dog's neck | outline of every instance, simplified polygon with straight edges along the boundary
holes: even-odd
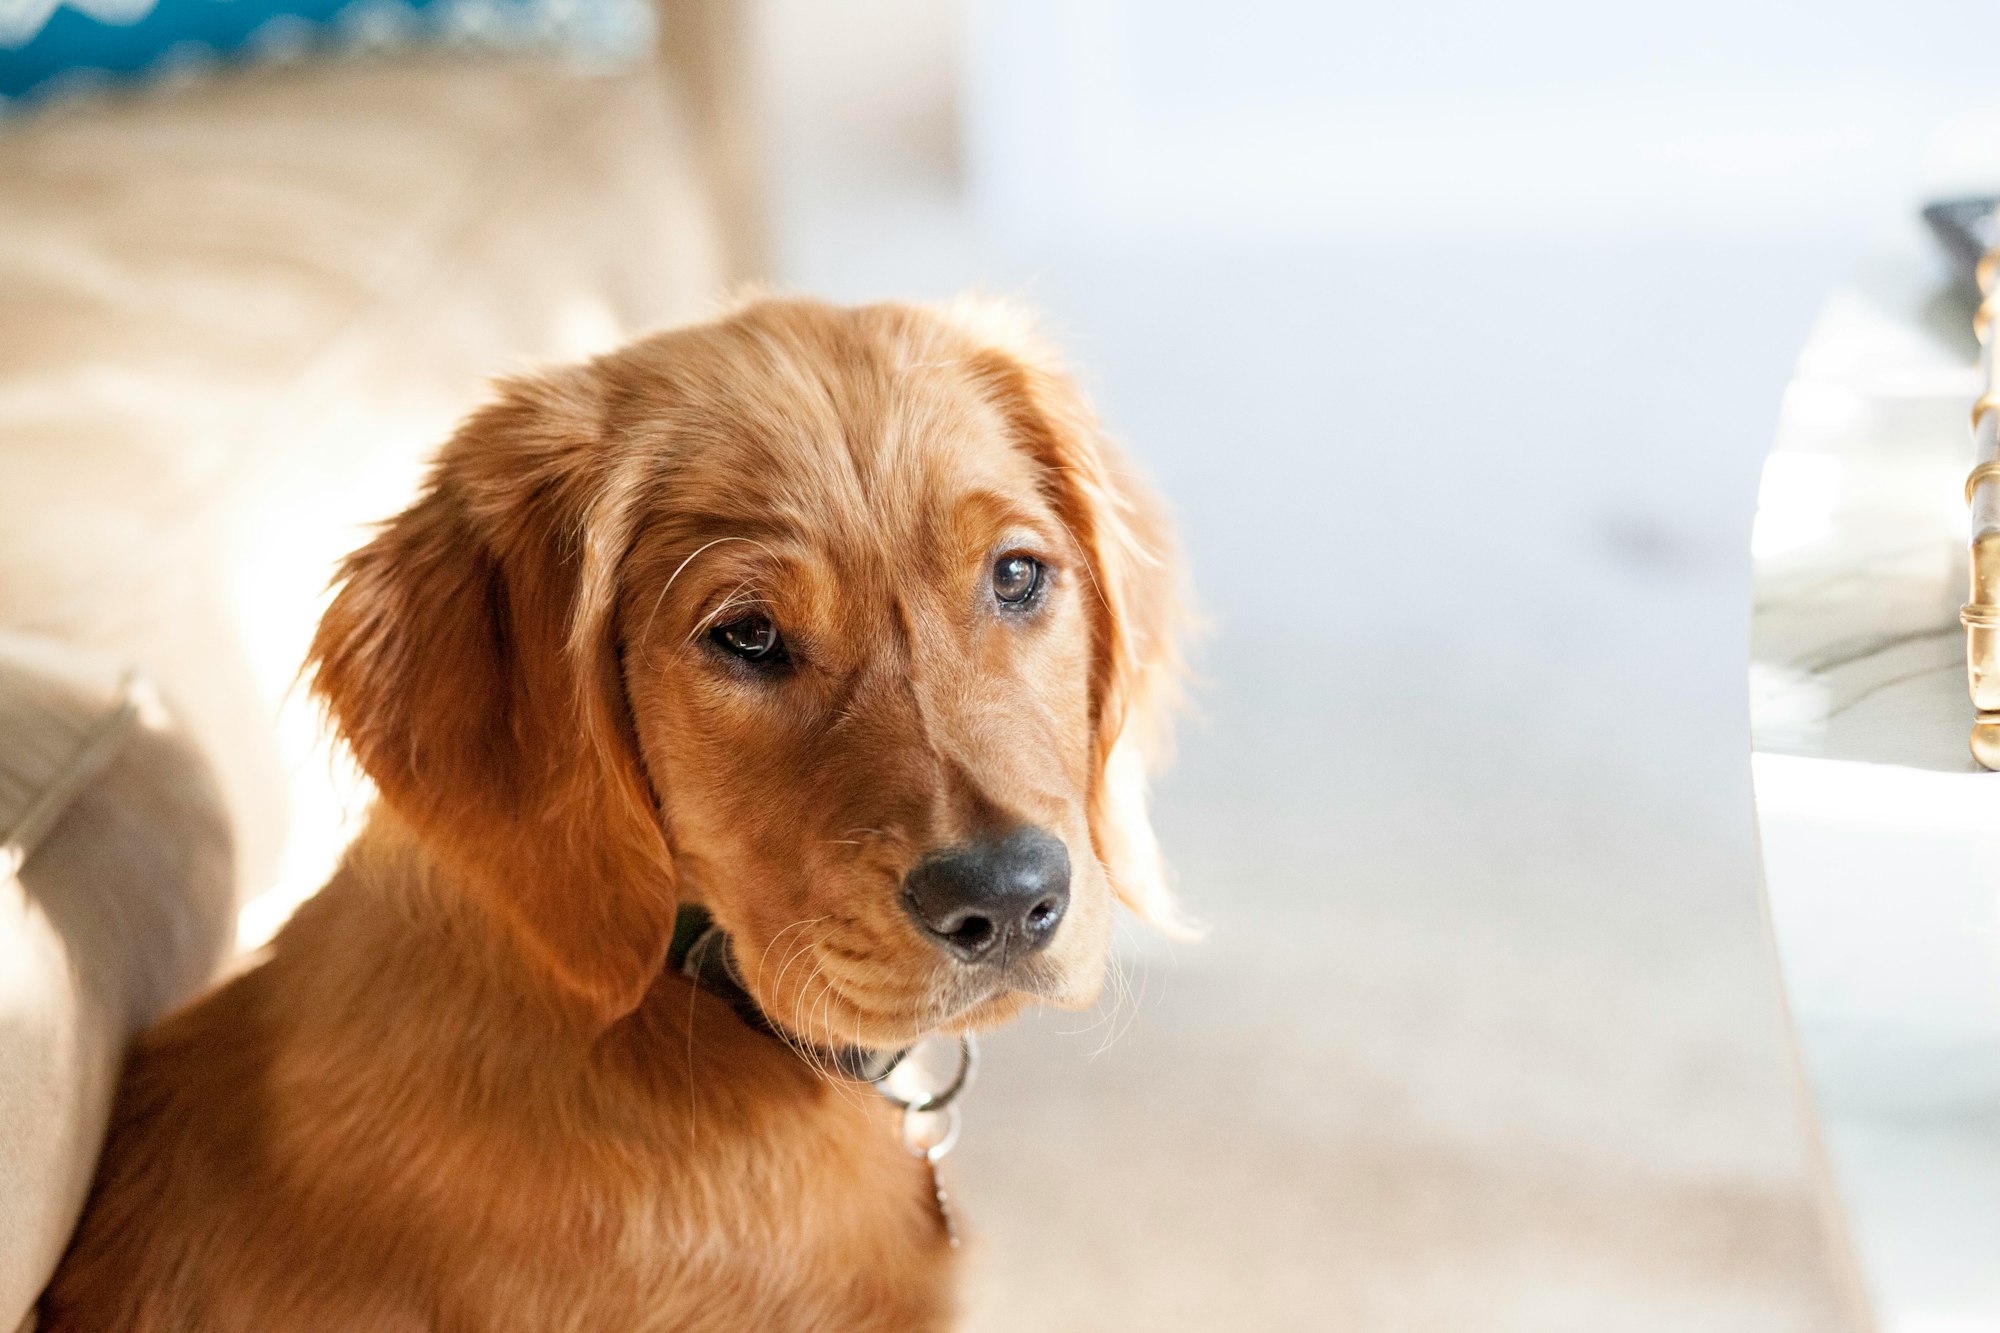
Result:
[[[741,981],[729,937],[702,906],[690,904],[679,908],[667,965],[699,988],[724,1001],[747,1026],[789,1046],[814,1066],[850,1080],[873,1083],[891,1073],[906,1051],[881,1052],[860,1047],[807,1045],[802,1038],[783,1030],[768,1017]]]
[[[960,1244],[945,1190],[937,1177],[936,1162],[955,1145],[959,1115],[954,1102],[967,1084],[976,1060],[976,1048],[969,1036],[959,1037],[960,1066],[945,1086],[909,1094],[892,1090],[892,1079],[912,1048],[887,1053],[858,1048],[815,1048],[774,1025],[742,983],[728,936],[704,908],[687,904],[678,911],[668,965],[694,985],[725,1001],[746,1025],[792,1047],[809,1065],[842,1078],[867,1083],[904,1110],[904,1143],[931,1167],[931,1185],[940,1217],[954,1249]]]

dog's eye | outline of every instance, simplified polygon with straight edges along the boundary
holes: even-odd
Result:
[[[751,615],[714,627],[710,633],[711,639],[726,650],[747,661],[765,664],[781,662],[786,658],[783,642],[775,625],[769,618],[761,615]]]
[[[1004,605],[1019,607],[1032,601],[1043,583],[1044,566],[1032,557],[1019,554],[1012,554],[1000,558],[993,567],[992,580],[995,597]]]

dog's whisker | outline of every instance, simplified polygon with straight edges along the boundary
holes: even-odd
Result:
[[[722,602],[702,616],[683,640],[683,644],[691,644],[702,634],[714,628],[724,616],[741,607],[771,605],[770,599],[752,586],[752,580],[746,579],[733,587],[725,596]]]
[[[1101,1044],[1092,1054],[1093,1059],[1116,1044],[1135,1023],[1143,1000],[1143,989],[1135,995],[1130,978],[1130,970],[1115,947],[1111,955],[1112,973],[1117,988],[1111,1028]],[[1135,960],[1135,966],[1141,969],[1141,986],[1145,984],[1144,956]],[[1128,929],[1121,921],[1116,928],[1122,935]]]
[[[1106,966],[1111,995],[1109,1003],[1101,1000],[1092,1008],[1093,1018],[1079,1026],[1063,1030],[1065,1035],[1079,1036],[1102,1030],[1104,1034],[1088,1058],[1093,1059],[1115,1046],[1137,1019],[1143,994],[1135,994],[1131,982],[1131,972],[1116,946],[1117,940],[1129,938],[1129,924],[1121,919],[1113,919],[1114,945],[1107,957]]]
[[[805,997],[817,972],[814,968],[791,998],[789,1023],[779,1026],[779,1034],[784,1041],[799,1051],[801,1057],[812,1063],[814,1059],[805,1031],[802,1009]],[[780,969],[779,975],[773,990],[782,992],[784,976],[798,959],[811,956],[812,950],[810,943],[802,939]]]
[[[787,934],[795,930],[800,930],[828,919],[826,914],[816,918],[802,919],[784,927],[774,934],[761,952],[756,977],[758,988],[762,988],[763,974],[778,943]],[[778,978],[776,984],[782,984],[782,969]]]
[[[832,1044],[831,1004],[836,997],[833,980],[826,974],[823,956],[800,987],[793,1000],[790,1032],[780,1033],[819,1078],[835,1086],[843,1097],[852,1097],[854,1093],[844,1085],[849,1081],[827,1066],[825,1052]],[[838,928],[837,924],[821,933],[818,938],[802,948],[815,953]],[[814,1040],[815,1029],[823,1029],[826,1035],[825,1042]],[[815,982],[821,983],[816,995],[812,989]],[[821,1019],[822,1009],[827,1017]]]
[[[771,987],[775,991],[782,990],[785,976],[795,961],[809,955],[817,946],[817,942],[808,940],[802,932],[794,946],[781,965]],[[823,916],[814,919],[814,923],[828,919]],[[822,940],[828,936],[822,936]]]
[[[667,593],[681,574],[696,558],[713,547],[730,542],[748,542],[761,548],[764,544],[754,539],[737,536],[724,536],[709,541],[684,558],[664,582],[648,615],[642,637],[650,642],[652,626]]]
[[[1121,1021],[1128,1010],[1130,991],[1123,963],[1114,957],[1109,963],[1109,977],[1112,987],[1112,1000],[1108,1006],[1099,1005],[1103,1015],[1091,1026],[1102,1030],[1102,1035],[1098,1043],[1087,1058],[1094,1059],[1114,1046],[1125,1029]]]
[[[771,606],[771,600],[761,589],[753,588],[746,583],[738,585],[726,598],[702,618],[701,628],[708,628],[719,622],[723,617],[740,608],[752,606]]]
[[[824,1033],[824,1042],[808,1042],[814,1049],[812,1063],[818,1076],[835,1088],[836,1094],[846,1099],[854,1099],[854,1093],[847,1085],[849,1081],[827,1065],[827,1052],[831,1051],[834,1043],[832,1004],[835,994],[833,980],[822,973],[816,974],[821,982],[819,997],[808,1011],[808,1021]]]
[[[694,1033],[699,987],[693,984],[688,985],[688,1004],[686,1018],[686,1059],[687,1063],[689,1108],[691,1130],[697,1118],[698,1099],[695,1072]]]

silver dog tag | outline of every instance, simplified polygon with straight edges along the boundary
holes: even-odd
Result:
[[[905,1053],[895,1066],[873,1084],[880,1094],[903,1108],[901,1132],[905,1147],[928,1164],[938,1211],[952,1249],[961,1243],[936,1164],[957,1144],[961,1122],[957,1099],[970,1083],[977,1064],[977,1043],[969,1034],[958,1038],[955,1063],[945,1065],[936,1048],[942,1043],[934,1038]]]

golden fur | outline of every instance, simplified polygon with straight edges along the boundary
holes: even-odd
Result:
[[[572,369],[509,383],[445,445],[424,494],[348,560],[311,652],[315,691],[380,793],[375,812],[334,878],[279,935],[265,960],[146,1034],[132,1055],[90,1209],[42,1307],[48,1332],[930,1329],[951,1323],[953,1265],[923,1164],[902,1150],[886,1103],[843,1087],[662,967],[678,902],[702,903],[730,934],[749,989],[765,1013],[807,1044],[898,1047],[922,1033],[992,1027],[1034,1001],[1088,1006],[1101,986],[1114,896],[1156,921],[1172,918],[1143,801],[1142,759],[1173,668],[1175,569],[1157,509],[1112,452],[1064,374],[1003,311],[762,301]],[[990,988],[917,934],[898,900],[904,870],[929,850],[1029,821],[1058,834],[1072,852],[1071,906],[1051,946]],[[749,606],[772,616],[801,661],[781,683],[748,679],[715,653],[706,631]],[[996,551],[1031,551],[1053,571],[1045,606],[1028,622],[1005,623],[981,600]]]

